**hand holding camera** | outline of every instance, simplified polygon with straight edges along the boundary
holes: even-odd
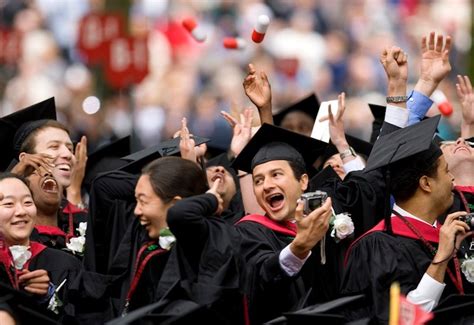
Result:
[[[297,234],[290,247],[291,251],[300,258],[304,258],[308,255],[310,250],[321,240],[326,233],[329,227],[329,222],[332,212],[331,200],[325,192],[320,191],[317,195],[313,193],[306,193],[298,202],[295,213],[295,217],[297,228]],[[304,213],[305,204],[307,207],[308,214]],[[310,211],[313,206],[314,210]]]
[[[304,203],[304,208],[303,210],[304,216],[309,214],[316,209],[322,206],[328,197],[327,193],[319,190],[314,192],[310,192],[302,194],[301,199]]]

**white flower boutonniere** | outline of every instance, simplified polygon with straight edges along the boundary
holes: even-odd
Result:
[[[466,278],[470,283],[474,283],[474,256],[468,257],[466,255],[466,259],[462,262],[461,267],[461,269]]]
[[[14,245],[9,247],[11,253],[13,258],[14,265],[17,270],[22,270],[25,263],[31,258],[32,254],[29,250],[29,246],[18,245]]]
[[[67,250],[71,251],[74,255],[77,255],[82,256],[84,252],[84,248],[86,240],[85,236],[86,234],[87,226],[87,222],[81,222],[76,230],[77,230],[80,236],[76,237],[70,239],[69,243],[66,243]]]
[[[349,213],[344,212],[333,216],[330,221],[330,225],[332,228],[331,235],[335,240],[337,242],[344,239],[353,234],[354,230],[354,225]]]
[[[74,254],[82,255],[84,253],[85,237],[81,236],[78,237],[72,238],[71,238],[69,243],[66,243],[67,249],[71,251]]]
[[[161,248],[168,250],[170,250],[176,240],[175,236],[172,233],[169,229],[170,228],[164,228],[160,230],[159,244]]]
[[[87,228],[87,222],[80,222],[78,227],[77,230],[79,232],[80,236],[85,237]]]

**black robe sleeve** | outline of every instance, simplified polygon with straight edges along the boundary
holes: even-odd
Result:
[[[202,194],[181,200],[168,210],[167,220],[170,230],[176,237],[176,244],[172,249],[171,255],[166,268],[161,278],[157,296],[162,297],[165,290],[170,287],[174,279],[178,278],[180,288],[186,293],[180,296],[206,306],[216,314],[223,324],[243,324],[244,315],[243,298],[241,291],[241,275],[242,263],[239,250],[240,244],[240,236],[233,226],[218,216],[213,216],[218,206],[217,198],[211,194]]]
[[[120,171],[115,171],[100,175],[95,179],[92,185],[90,197],[90,210],[86,235],[86,242],[84,258],[84,265],[86,269],[103,273],[110,267],[111,260],[116,253],[120,243],[133,216],[133,210],[135,206],[135,202],[134,191],[137,179],[137,176]]]

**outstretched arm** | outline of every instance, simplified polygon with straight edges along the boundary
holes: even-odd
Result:
[[[232,116],[225,112],[221,112],[222,115],[233,129],[233,137],[231,142],[230,151],[234,157],[238,156],[240,153],[250,140],[252,136],[252,131],[251,124],[253,113],[252,109],[247,108],[241,116],[241,120],[240,122]],[[238,175],[245,213],[256,214],[263,214],[264,212],[262,208],[258,204],[253,191],[253,180],[251,174],[239,173]]]
[[[262,125],[264,123],[273,124],[272,108],[271,99],[271,87],[266,74],[264,71],[257,72],[255,68],[252,64],[248,64],[248,74],[244,80],[243,85],[245,92],[248,97],[255,105],[258,109],[260,117],[261,123]]]
[[[474,136],[474,94],[471,82],[468,76],[463,76],[457,75],[458,81],[456,85],[457,93],[461,103],[462,109],[461,137],[465,138],[469,138]]]
[[[72,171],[71,182],[70,186],[66,190],[67,196],[67,200],[74,205],[78,205],[82,203],[81,188],[82,184],[85,174],[87,159],[88,159],[87,152],[87,138],[83,135],[80,142],[76,146],[75,153],[76,162]]]
[[[421,121],[433,103],[430,97],[438,86],[440,82],[444,79],[451,70],[451,66],[449,60],[449,54],[451,46],[451,37],[447,36],[439,35],[435,38],[435,33],[432,31],[428,37],[424,36],[421,41],[421,58],[420,77],[413,91],[410,95],[407,105],[410,111],[409,121],[408,124],[411,125]]]

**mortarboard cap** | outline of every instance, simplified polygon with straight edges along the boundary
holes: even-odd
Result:
[[[277,324],[282,323],[290,325],[293,324],[315,324],[319,323],[326,324],[348,324],[348,320],[353,318],[353,313],[356,314],[358,310],[366,307],[367,303],[364,295],[359,295],[355,296],[343,297],[328,302],[307,307],[294,312],[283,313],[285,315],[267,323],[268,324]],[[365,319],[358,322],[361,324],[369,324],[369,319]]]
[[[467,294],[465,295],[454,295],[448,296],[445,300],[441,301],[438,305],[433,311],[434,317],[428,324],[432,325],[437,324],[443,325],[450,324],[474,324],[474,294]]]
[[[130,136],[127,136],[101,146],[89,155],[88,156],[85,174],[83,181],[83,185],[88,189],[92,183],[93,179],[99,174],[105,172],[117,169],[127,164],[127,161],[119,159],[130,154]]]
[[[25,139],[27,135],[37,127],[41,126],[41,120],[46,120],[51,119],[56,120],[56,110],[54,96],[48,99],[8,115],[0,118],[0,138],[4,144],[3,152],[0,158],[0,170],[5,171],[13,159],[18,159],[19,147]],[[30,125],[30,127],[24,123],[32,124],[27,122],[32,122],[36,125]],[[22,132],[18,132],[19,130],[22,129]]]
[[[320,171],[314,176],[311,178],[309,182],[310,186],[310,191],[315,191],[321,188],[322,186],[327,180],[332,179],[341,180],[339,176],[329,164],[327,167]]]
[[[284,160],[293,161],[305,165],[308,171],[315,161],[325,150],[327,143],[278,127],[264,123],[244,148],[241,153],[237,156],[232,165],[233,169],[245,171],[251,173],[254,167],[259,164],[275,160]]]
[[[386,106],[379,105],[373,104],[369,104],[369,107],[373,116],[374,116],[374,120],[372,124],[372,133],[370,139],[370,143],[374,143],[378,137],[385,118]]]
[[[297,102],[282,110],[273,116],[273,120],[275,125],[280,126],[283,120],[287,114],[298,111],[306,114],[315,120],[320,106],[320,101],[314,93],[309,96]]]
[[[385,117],[386,110],[386,106],[382,105],[374,104],[368,104],[374,119],[383,121]]]
[[[433,145],[433,137],[440,119],[439,115],[418,123],[396,131],[381,137],[376,141],[369,157],[365,171],[369,171],[392,164],[403,159],[419,154],[427,153],[429,156],[439,154],[440,150],[439,147]]]
[[[107,322],[106,325],[146,324],[216,324],[226,324],[227,320],[218,315],[206,307],[189,300],[178,299],[172,300],[165,299],[132,311],[126,315]]]
[[[166,156],[170,156],[178,154],[180,151],[179,145],[180,141],[180,137],[177,137],[172,139],[161,142],[157,147],[158,152],[159,151],[160,155],[164,157]],[[208,138],[200,137],[195,135],[191,137],[195,140],[195,145],[197,146],[203,143],[207,143],[209,140]]]
[[[141,173],[142,168],[146,166],[150,162],[161,157],[169,156],[178,154],[180,151],[179,144],[181,138],[178,137],[165,141],[157,145],[147,148],[141,150],[121,158],[123,160],[127,162],[127,164],[119,169],[133,174],[137,174]],[[209,139],[197,136],[193,136],[196,146],[207,142]]]

